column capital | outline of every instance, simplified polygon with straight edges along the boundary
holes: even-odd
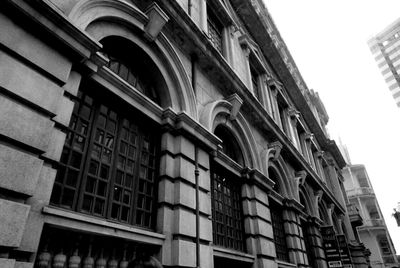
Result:
[[[293,107],[291,107],[288,109],[288,113],[289,117],[292,117],[290,118],[297,120],[295,121],[297,124],[297,121],[300,117],[300,112]]]

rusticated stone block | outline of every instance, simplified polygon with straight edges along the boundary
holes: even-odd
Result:
[[[33,268],[34,263],[24,262],[18,262],[18,260],[15,264],[14,268]]]
[[[46,110],[55,114],[60,100],[64,91],[51,80],[45,77],[29,67],[0,50],[0,60],[2,63],[0,66],[0,86],[13,93],[41,107]]]
[[[65,83],[67,81],[72,64],[68,59],[40,40],[13,23],[10,19],[1,14],[0,15],[0,32],[5,33],[0,35],[0,43],[12,50],[48,73]],[[14,29],[11,31],[8,29]]]
[[[11,201],[0,199],[0,246],[5,247],[19,247],[23,233],[30,208],[29,206]]]
[[[14,268],[15,266],[15,262],[17,262],[13,259],[8,259],[0,258],[0,267],[3,268]]]
[[[4,145],[0,145],[0,187],[6,189],[32,196],[34,192],[38,179],[39,173],[43,165],[43,161],[33,156],[14,149]]]
[[[175,222],[174,233],[177,234],[187,235],[188,236],[195,237],[195,230],[196,232],[195,225],[195,214],[187,210],[179,208],[174,210],[174,218]]]
[[[23,106],[4,96],[0,95],[0,133],[6,136],[36,148],[42,151],[46,151],[48,147],[50,133],[54,123],[47,118],[24,106]]]
[[[195,267],[196,263],[196,257],[195,253],[196,251],[195,247],[195,243],[183,240],[174,240],[172,243],[172,248],[173,248],[172,252],[174,252],[173,257],[173,264],[174,266]]]

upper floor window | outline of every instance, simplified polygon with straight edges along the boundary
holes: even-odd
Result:
[[[261,101],[260,94],[261,96],[261,91],[259,81],[259,74],[252,65],[251,63],[250,65],[250,69],[251,79],[252,87],[254,94],[259,101]]]
[[[111,105],[112,97],[98,97],[103,94],[98,90],[89,92],[90,86],[84,85],[85,91],[79,91],[77,97],[73,99],[75,103],[50,201],[54,205],[80,212],[124,223],[150,228],[154,227],[155,219],[154,210],[155,206],[157,167],[157,152],[159,145],[159,138],[151,125],[140,115],[121,109],[119,105]]]
[[[222,54],[223,54],[223,24],[221,23],[216,15],[211,8],[207,5],[207,21],[208,35],[215,48]]]
[[[362,187],[369,187],[369,185],[368,181],[366,177],[361,175],[357,175],[357,179],[359,183],[359,186]]]

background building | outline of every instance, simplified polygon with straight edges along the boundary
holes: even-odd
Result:
[[[394,246],[381,211],[372,186],[365,168],[363,165],[349,165],[343,169],[343,175],[345,179],[344,184],[350,204],[356,208],[360,212],[363,219],[363,224],[357,228],[360,239],[371,252],[370,261],[372,267],[397,267],[398,263]]]
[[[383,76],[395,100],[396,104],[400,107],[400,38],[400,19],[398,19],[375,36],[368,41],[368,44],[372,53]]]
[[[336,265],[367,267],[365,248],[358,242],[351,226],[341,174],[345,162],[335,142],[329,139],[325,127],[329,118],[317,93],[308,89],[262,1],[238,0],[223,1],[59,0],[33,1],[3,0],[0,14],[0,267],[10,268],[47,267],[126,267],[129,261],[159,263],[166,267],[320,267]]]

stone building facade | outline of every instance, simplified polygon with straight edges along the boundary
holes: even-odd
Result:
[[[344,184],[350,204],[356,208],[360,213],[363,219],[363,223],[357,227],[357,231],[359,238],[370,251],[370,264],[372,268],[385,267],[398,267],[399,264],[396,256],[396,252],[391,238],[381,211],[367,172],[364,165],[349,165],[342,170],[345,181]]]
[[[131,261],[167,267],[315,267],[341,266],[368,267],[363,246],[356,241],[347,212],[341,169],[345,162],[335,142],[330,140],[325,129],[329,118],[317,93],[308,89],[262,1],[239,0],[209,1],[171,0],[167,1],[123,0],[3,0],[0,14],[0,267],[12,268],[47,267],[124,268]],[[330,249],[340,236],[342,256],[332,257],[329,250],[339,251],[338,245]]]

